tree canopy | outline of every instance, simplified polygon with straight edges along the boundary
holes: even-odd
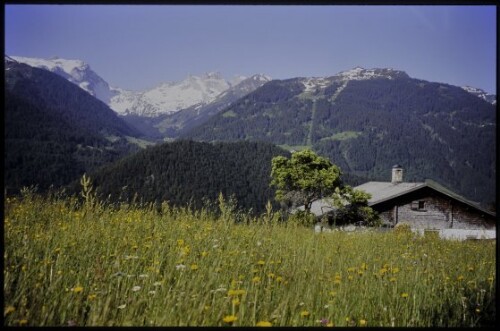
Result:
[[[276,186],[276,200],[284,202],[290,202],[294,205],[303,205],[306,212],[310,212],[312,202],[325,196],[333,194],[336,188],[342,186],[340,169],[325,158],[317,155],[309,149],[292,153],[290,159],[283,156],[277,156],[272,159],[272,169],[271,174],[272,178],[271,185]]]

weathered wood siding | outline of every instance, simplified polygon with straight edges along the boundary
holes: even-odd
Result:
[[[495,219],[490,215],[484,213],[461,202],[429,189],[423,189],[423,190],[403,197],[392,199],[391,201],[379,206],[374,206],[374,209],[378,211],[381,217],[386,224],[393,225],[400,223],[407,223],[414,229],[495,229]]]

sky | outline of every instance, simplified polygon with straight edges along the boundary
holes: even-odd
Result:
[[[415,78],[461,86],[468,85],[496,94],[497,51],[496,6],[391,6],[289,5],[273,6],[251,5],[5,5],[5,51],[7,55],[45,58],[56,57],[83,60],[112,86],[132,90],[146,90],[163,82],[180,81],[190,75],[198,75],[216,70],[229,80],[237,75],[249,76],[260,72],[276,79],[329,76],[359,66],[366,68],[391,68],[404,71]]]

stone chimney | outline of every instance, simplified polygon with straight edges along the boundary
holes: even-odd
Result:
[[[397,164],[392,167],[392,178],[391,183],[393,184],[397,184],[403,182],[403,168],[398,164]]]

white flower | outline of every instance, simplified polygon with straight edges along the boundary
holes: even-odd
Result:
[[[175,266],[176,270],[183,270],[187,267],[185,265],[181,264]]]
[[[257,241],[257,246],[261,246],[262,244],[262,242],[261,241]]]
[[[162,282],[156,281],[158,282],[153,283],[153,286],[157,287],[162,285]]]
[[[142,274],[137,277],[141,278],[145,278],[150,277],[146,274]]]
[[[155,295],[156,293],[156,291],[152,290],[148,292],[150,295]]]
[[[139,286],[134,286],[132,289],[133,292],[136,292],[140,290],[142,288]]]
[[[126,304],[124,304],[117,307],[119,309],[124,309],[126,306]]]

